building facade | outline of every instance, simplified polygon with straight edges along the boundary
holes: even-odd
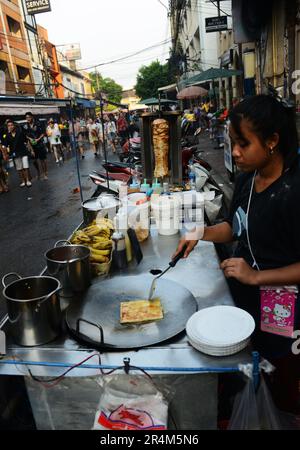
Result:
[[[298,30],[300,15],[299,0],[267,0],[261,4],[257,1],[251,3],[244,0],[232,0],[232,11],[233,23],[232,40],[230,48],[238,53],[235,62],[239,60],[244,72],[243,87],[244,95],[249,95],[269,92],[268,86],[272,86],[280,96],[294,101],[300,98],[299,94],[295,97],[293,91],[294,73],[297,68],[298,60],[300,63]]]
[[[25,29],[23,15],[19,0],[0,0],[0,64],[1,84],[0,89],[2,95],[35,95],[36,91],[35,80],[33,75],[31,58],[28,50],[29,40],[28,35]]]
[[[37,27],[44,70],[45,78],[45,88],[47,92],[49,97],[59,98],[64,98],[64,90],[62,84],[62,76],[58,59],[57,51],[56,46],[49,41],[48,31],[39,25]]]
[[[183,81],[196,74],[212,67],[219,67],[218,54],[218,42],[216,33],[206,33],[205,20],[207,18],[218,16],[218,11],[215,4],[206,2],[205,0],[170,0],[169,5],[169,14],[171,25],[172,47],[172,52],[171,61],[177,65],[180,78]]]
[[[219,2],[219,9],[216,1],[209,3],[205,0],[170,0],[169,4],[172,39],[172,49],[171,62],[177,66],[179,75],[178,80],[179,89],[185,86],[192,75],[212,67],[241,70],[242,76],[217,79],[218,87],[219,105],[231,107],[233,97],[240,98],[257,93],[263,93],[270,92],[270,86],[277,90],[278,94],[295,102],[300,112],[300,0],[266,0],[262,2],[258,0],[223,0]],[[206,32],[205,18],[227,15],[228,27],[227,31]]]
[[[136,93],[135,89],[127,89],[129,90],[125,90],[122,92],[122,96],[121,103],[125,105],[128,105],[128,108],[130,111],[144,107],[146,106],[140,105],[139,104],[141,98],[136,95]]]
[[[47,76],[46,69],[44,65],[43,57],[42,52],[41,45],[38,33],[38,28],[35,17],[36,16],[27,14],[27,10],[25,0],[19,0],[20,8],[23,20],[27,47],[28,51],[29,57],[30,55],[33,78],[35,85],[36,95],[41,96],[48,97],[52,95],[47,87]]]
[[[86,72],[82,72],[78,70],[74,70],[64,64],[60,64],[60,70],[62,78],[63,90],[63,98],[68,98],[73,97],[73,98],[82,96],[83,98],[92,99],[93,97],[92,82]]]

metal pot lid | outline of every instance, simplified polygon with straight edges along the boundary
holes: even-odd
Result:
[[[186,288],[168,279],[158,279],[155,296],[160,298],[164,312],[164,318],[158,321],[142,324],[120,325],[120,302],[147,299],[153,277],[145,275],[127,277],[118,277],[95,284],[87,291],[83,298],[77,300],[68,307],[66,314],[66,322],[71,333],[76,337],[97,347],[105,347],[113,349],[127,349],[140,348],[157,344],[172,338],[184,331],[188,320],[198,310],[196,299]]]
[[[93,198],[86,201],[82,204],[83,208],[85,208],[92,211],[99,211],[105,209],[112,208],[116,207],[120,205],[120,201],[112,195],[103,195],[105,196],[100,196],[97,198]]]

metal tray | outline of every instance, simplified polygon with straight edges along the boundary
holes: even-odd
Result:
[[[189,290],[179,284],[167,279],[158,279],[154,297],[160,297],[164,312],[163,320],[143,324],[125,325],[120,325],[120,302],[147,298],[153,277],[146,275],[139,276],[118,277],[94,284],[81,299],[77,299],[66,311],[66,324],[74,337],[100,348],[125,349],[140,348],[157,344],[169,340],[185,330],[186,322],[198,309],[196,300]]]

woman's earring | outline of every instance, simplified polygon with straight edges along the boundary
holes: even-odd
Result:
[[[270,155],[273,155],[274,153],[273,147],[270,147]]]

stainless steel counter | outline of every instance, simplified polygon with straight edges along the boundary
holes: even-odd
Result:
[[[67,332],[51,344],[33,348],[20,348],[9,341],[9,328],[4,324],[4,330],[8,331],[8,345],[6,357],[0,361],[0,375],[16,375],[25,377],[27,390],[38,429],[74,429],[91,429],[102,390],[97,380],[100,374],[99,365],[99,353],[90,348],[81,345],[70,337]],[[100,352],[101,366],[105,369],[123,366],[123,358],[130,358],[131,365],[143,368],[159,382],[163,382],[176,392],[170,406],[169,429],[207,430],[217,428],[218,382],[217,373],[237,371],[238,364],[251,362],[251,355],[249,349],[232,356],[223,358],[207,356],[195,350],[189,344],[183,332],[171,341],[135,351]],[[180,283],[192,292],[197,301],[199,309],[214,305],[233,305],[232,299],[222,272],[219,268],[218,258],[213,244],[201,242],[188,259],[180,261],[175,268],[169,271],[166,278]],[[162,269],[166,268],[177,245],[179,236],[166,237],[158,236],[154,230],[142,247],[144,258],[139,267],[133,262],[124,273],[113,273],[112,276],[145,274],[154,269]],[[30,371],[36,377],[55,377],[61,375],[70,367],[89,357],[93,356],[84,365],[71,371],[57,386],[48,389],[28,376]],[[149,273],[149,288],[152,277]]]
[[[108,368],[122,366],[124,357],[129,357],[132,365],[144,368],[156,374],[177,373],[194,373],[220,371],[237,368],[238,364],[251,361],[251,356],[249,350],[225,358],[209,357],[193,349],[188,342],[186,336],[182,334],[168,342],[135,351],[109,352],[101,352],[101,364]],[[9,340],[9,328],[4,325],[3,330],[7,328],[8,340],[7,354],[4,360],[0,361],[0,374],[11,375],[28,374],[28,367],[27,363],[34,362],[38,365],[31,365],[31,372],[37,376],[56,376],[64,372],[65,367],[77,364],[93,353],[99,353],[90,348],[81,345],[71,338],[66,331],[58,340],[50,344],[33,348],[22,348],[15,345]],[[213,243],[200,242],[187,260],[180,261],[177,266],[166,274],[166,278],[173,280],[181,284],[191,291],[197,301],[199,309],[209,306],[218,305],[231,305],[233,302],[223,274],[219,267],[219,262]],[[146,274],[153,269],[163,269],[167,266],[178,243],[179,235],[167,237],[158,235],[156,231],[152,230],[150,238],[141,246],[145,257],[138,267],[134,261],[124,272],[114,273],[110,276]],[[80,368],[72,370],[67,376],[74,377],[94,376],[99,374],[98,360],[95,356]],[[153,277],[149,273],[149,287]],[[17,365],[16,360],[24,362]],[[63,301],[64,307],[68,306]]]

